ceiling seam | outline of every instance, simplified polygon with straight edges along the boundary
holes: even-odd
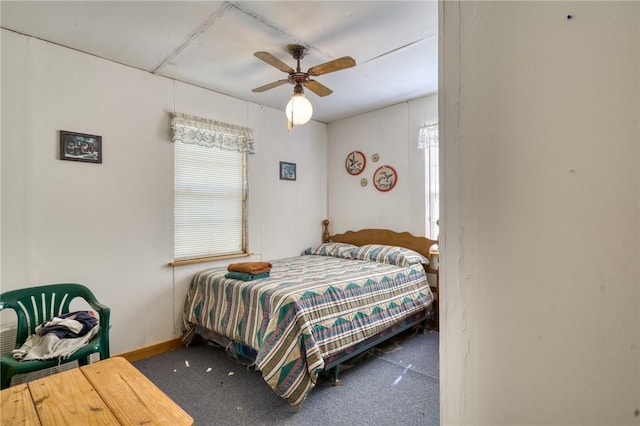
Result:
[[[318,48],[303,41],[291,34],[289,32],[254,12],[246,8],[242,7],[236,2],[227,2],[239,11],[261,23],[285,35],[291,39],[291,44],[297,44],[302,45],[309,50],[312,50],[321,56],[330,59],[334,59],[334,57],[322,51]]]
[[[436,34],[425,37],[424,37],[396,48],[388,51],[366,60],[361,62],[360,64],[362,65],[367,63],[395,52],[402,50],[411,46],[418,43],[431,40],[437,36],[437,34]]]
[[[230,9],[232,5],[226,2],[225,5],[220,8],[209,15],[206,20],[202,23],[190,34],[186,38],[181,44],[170,53],[162,59],[160,63],[151,71],[153,74],[157,74],[166,64],[174,58],[187,47],[196,39],[206,31],[220,18]]]
[[[303,44],[302,41],[296,39],[293,35],[289,33],[284,29],[269,21],[265,18],[250,10],[246,8],[242,7],[238,4],[233,2],[226,2],[229,6],[233,7],[244,14],[254,19],[260,23],[265,25],[283,34],[292,39],[295,39],[295,42],[299,44]]]

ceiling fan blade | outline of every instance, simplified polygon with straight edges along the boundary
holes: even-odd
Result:
[[[296,71],[285,63],[273,55],[267,52],[261,52],[255,52],[254,55],[258,58],[280,70],[287,73],[293,73]]]
[[[279,80],[259,87],[257,88],[252,89],[252,92],[260,93],[265,91],[279,86],[284,84],[288,82],[288,80],[284,79],[283,80]]]
[[[346,56],[331,61],[311,67],[308,71],[308,75],[316,76],[328,73],[337,71],[355,66],[356,64],[355,60],[351,56]]]
[[[314,80],[310,80],[303,85],[317,95],[323,97],[331,94],[333,91],[320,83]]]

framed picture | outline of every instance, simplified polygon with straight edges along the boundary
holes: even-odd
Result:
[[[60,159],[65,160],[78,161],[96,163],[102,163],[102,136],[92,135],[61,130],[60,133]]]
[[[284,162],[280,162],[280,179],[283,180],[290,180],[295,181],[296,179],[296,164],[294,163]]]
[[[392,167],[388,165],[380,166],[374,173],[373,181],[375,188],[382,192],[387,192],[394,188],[397,182],[398,177],[396,170]]]
[[[345,163],[345,168],[347,172],[351,175],[357,175],[361,173],[364,169],[366,165],[366,157],[362,152],[358,151],[353,151],[346,156]]]

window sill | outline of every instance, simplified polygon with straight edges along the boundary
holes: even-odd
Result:
[[[199,258],[179,260],[174,261],[167,264],[170,266],[178,266],[216,261],[237,258],[248,257],[252,255],[251,253],[235,253],[237,254],[222,255],[218,256],[214,256]]]

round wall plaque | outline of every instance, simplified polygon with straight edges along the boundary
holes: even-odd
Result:
[[[357,175],[361,173],[364,169],[366,165],[366,158],[362,152],[358,151],[353,151],[347,155],[345,162],[345,167],[347,172],[352,175]]]
[[[379,191],[386,192],[391,190],[396,185],[398,177],[396,172],[394,168],[388,165],[385,165],[378,168],[375,172],[373,177],[373,181],[374,185]]]

